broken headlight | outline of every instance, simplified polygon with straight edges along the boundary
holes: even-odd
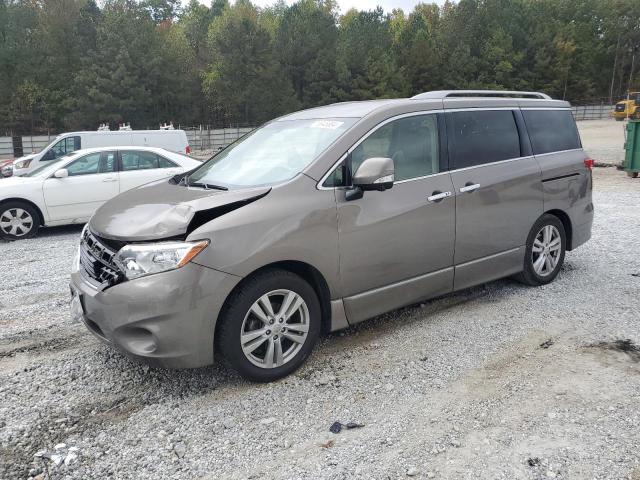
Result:
[[[188,263],[210,243],[206,240],[194,242],[168,242],[145,244],[134,244],[126,245],[118,251],[114,258],[115,263],[128,279],[132,279],[179,268]]]

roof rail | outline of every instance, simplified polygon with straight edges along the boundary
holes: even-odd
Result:
[[[432,91],[421,93],[410,98],[415,99],[440,99],[456,97],[503,97],[522,98],[543,99],[550,100],[551,97],[543,93],[537,92],[517,91],[495,90],[442,90],[438,91]]]

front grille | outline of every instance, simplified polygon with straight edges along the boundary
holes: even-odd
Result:
[[[103,290],[122,281],[124,277],[113,261],[116,252],[101,242],[87,229],[86,229],[80,244],[80,272],[84,278],[97,288]]]
[[[625,104],[618,104],[615,106],[615,110],[618,112],[622,112],[625,111]]]

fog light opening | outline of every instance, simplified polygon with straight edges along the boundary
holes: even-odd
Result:
[[[148,329],[141,327],[130,327],[122,329],[118,332],[118,336],[125,347],[134,354],[145,355],[153,354],[157,349],[157,343],[154,334]]]

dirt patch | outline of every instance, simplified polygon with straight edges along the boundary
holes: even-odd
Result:
[[[640,362],[640,346],[636,345],[632,340],[628,339],[620,340],[621,339],[613,341],[605,341],[589,345],[590,348],[596,348],[604,350],[609,351],[621,352],[627,354],[632,361],[636,362]]]

